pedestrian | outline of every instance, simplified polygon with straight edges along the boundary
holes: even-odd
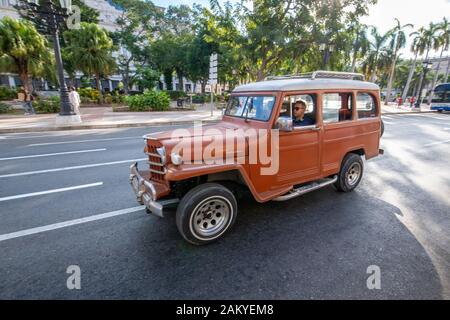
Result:
[[[410,99],[410,107],[413,108],[414,106],[415,101],[415,97],[413,95]]]
[[[402,97],[398,97],[398,107],[401,107],[403,104],[403,98]]]
[[[22,86],[18,91],[18,100],[22,102],[23,103],[24,115],[36,114],[34,113],[36,113],[32,105],[33,98]]]
[[[79,95],[74,86],[70,87],[69,99],[73,107],[73,110],[75,114],[79,115],[81,114],[80,107],[81,100]]]

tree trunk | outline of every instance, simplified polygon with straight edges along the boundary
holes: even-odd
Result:
[[[204,94],[205,94],[206,90],[206,80],[202,80],[201,83],[201,93]]]
[[[441,62],[442,57],[444,52],[444,46],[441,51],[440,58],[438,63],[437,70],[432,83],[431,90],[429,94],[427,104],[430,105],[432,100],[433,92],[433,90],[436,84],[438,78]]]
[[[100,93],[101,91],[100,75],[97,72],[95,76],[96,80],[96,88]]]
[[[19,77],[21,81],[23,86],[26,93],[27,94],[31,94],[32,92],[32,86],[29,75],[28,74],[26,71],[23,71],[19,73]]]
[[[184,87],[183,74],[181,71],[177,71],[177,74],[179,83],[179,87],[180,91],[184,91]]]
[[[410,87],[413,76],[415,71],[416,65],[417,60],[418,52],[416,52],[415,57],[412,63],[412,65],[410,69],[407,82],[403,92],[402,97],[403,101],[405,101]]]
[[[421,96],[422,92],[422,86],[424,79],[424,70],[422,70],[419,81],[418,90],[418,96]],[[423,60],[424,62],[428,60],[428,59],[430,48],[428,48],[425,59]],[[421,101],[420,102],[421,104]]]
[[[396,38],[397,43],[396,46],[392,63],[390,75],[389,76],[388,85],[385,102],[385,105],[388,105],[389,99],[391,94],[393,82],[394,80],[395,71],[397,59],[397,56],[399,48],[399,39],[398,34]]]

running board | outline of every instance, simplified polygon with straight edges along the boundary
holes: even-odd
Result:
[[[278,202],[287,201],[297,197],[305,194],[319,189],[332,184],[336,182],[338,179],[337,175],[332,178],[324,179],[315,181],[311,183],[298,188],[292,190],[287,194],[274,199],[272,200]]]

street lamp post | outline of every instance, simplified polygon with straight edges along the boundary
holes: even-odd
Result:
[[[22,0],[17,3],[16,7],[22,17],[33,22],[37,29],[42,33],[46,35],[52,36],[56,63],[60,89],[61,107],[59,115],[66,119],[62,120],[62,122],[78,122],[81,120],[78,115],[76,118],[67,116],[75,116],[69,98],[68,90],[64,75],[64,70],[61,52],[59,36],[63,25],[64,25],[71,11],[71,0],[59,0],[59,6],[55,0],[40,0],[38,1]]]
[[[416,102],[415,107],[416,109],[417,107],[420,111],[422,97],[422,93],[424,85],[424,84],[426,81],[426,77],[429,70],[429,66],[433,64],[432,63],[428,61],[423,61],[422,66],[423,64],[423,71],[422,71],[419,83],[419,95]]]

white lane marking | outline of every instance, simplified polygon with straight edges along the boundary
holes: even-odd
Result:
[[[11,233],[0,235],[0,242],[12,239],[45,232],[68,227],[81,224],[95,221],[136,212],[143,210],[146,206],[140,206],[119,210],[101,214],[89,216],[84,218],[69,220],[64,222],[52,224],[48,225],[19,231]]]
[[[148,158],[143,158],[139,159],[134,159],[118,161],[102,163],[99,163],[86,165],[67,167],[51,169],[34,171],[16,173],[10,174],[0,175],[0,178],[4,178],[22,176],[23,176],[46,173],[65,171],[81,169],[112,165],[120,164],[125,163],[129,163],[141,161],[148,160]]]
[[[104,148],[101,148],[103,149],[95,149],[85,150],[73,151],[56,153],[42,154],[35,155],[21,156],[5,158],[0,158],[0,161],[13,160],[23,159],[32,158],[45,157],[63,155],[76,154],[94,152],[106,151],[108,149]]]
[[[81,185],[70,187],[55,189],[38,192],[30,193],[26,194],[22,194],[0,198],[0,202],[24,198],[32,197],[36,196],[49,194],[62,192],[81,189],[99,186],[103,185],[103,182],[97,182],[95,183]]]
[[[437,145],[449,143],[450,141],[450,140],[444,140],[446,141],[442,141],[431,143],[424,145],[424,147],[428,147]]]
[[[27,145],[27,147],[38,146],[57,145],[62,144],[83,143],[92,142],[104,141],[123,140],[142,139],[142,137],[140,136],[135,136],[133,137],[126,137],[114,138],[94,139],[85,140],[69,141],[55,142],[43,143],[31,144]]]

